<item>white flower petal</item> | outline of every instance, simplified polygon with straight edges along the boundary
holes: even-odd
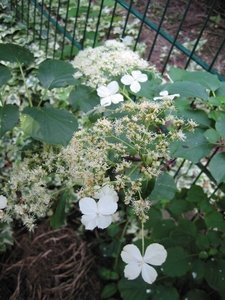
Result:
[[[149,245],[146,250],[144,257],[144,261],[152,265],[158,266],[164,263],[166,259],[167,255],[167,252],[163,246],[157,243],[152,243],[154,244]]]
[[[83,215],[81,219],[82,224],[84,225],[86,230],[93,230],[97,225],[97,215],[95,214],[91,214],[93,215]]]
[[[129,263],[129,264],[125,266],[124,273],[125,278],[129,279],[127,280],[132,280],[137,278],[140,275],[142,266],[140,263],[134,262],[136,263]]]
[[[111,196],[104,196],[100,198],[97,204],[98,208],[98,212],[102,215],[110,215],[116,212],[116,211],[118,207],[117,203],[115,202],[113,197]]]
[[[134,93],[136,93],[140,91],[141,87],[141,86],[138,81],[133,81],[131,85],[130,86],[131,91]]]
[[[116,191],[114,190],[113,186],[111,186],[107,184],[102,187],[103,188],[97,189],[99,190],[95,192],[94,197],[94,198],[99,199],[103,196],[108,195],[108,196],[112,196],[115,203],[116,202],[120,199],[119,198]]]
[[[133,76],[126,74],[128,75],[124,75],[121,79],[121,82],[126,85],[130,85],[134,80]]]
[[[112,95],[116,94],[119,90],[119,86],[117,82],[115,81],[110,82],[107,86],[108,90],[110,94],[111,95]]]
[[[2,195],[0,195],[0,209],[4,209],[6,207],[7,203],[7,198]]]
[[[140,82],[145,82],[149,79],[148,78],[146,74],[141,74],[138,78],[137,80]]]
[[[92,214],[97,212],[97,204],[94,199],[86,197],[84,198],[83,198],[79,201],[79,205],[80,209],[83,214]]]
[[[105,215],[103,216],[99,214],[97,217],[97,227],[101,229],[105,229],[106,228],[111,224],[112,220],[112,219],[111,215],[105,216]]]
[[[123,251],[121,253],[121,257],[124,262],[129,264],[132,263],[137,262],[141,262],[142,260],[142,256],[138,247],[132,244],[129,244],[123,247]]]
[[[152,267],[145,263],[144,263],[142,267],[142,277],[144,281],[150,284],[152,284],[156,279],[158,274],[157,274],[156,270]]]
[[[159,100],[163,98],[164,97],[154,97],[153,100]]]
[[[107,87],[103,86],[99,86],[101,87],[97,88],[97,92],[98,96],[102,98],[107,97],[111,94],[110,93]]]
[[[111,96],[107,96],[109,97],[101,98],[100,101],[101,106],[107,106],[111,105]]]
[[[169,95],[168,91],[164,90],[166,91],[161,91],[159,94],[159,95],[164,97]]]
[[[124,100],[122,95],[120,94],[114,94],[116,95],[111,95],[111,99],[112,103],[116,104]]]
[[[134,71],[131,72],[131,73],[134,79],[137,80],[139,80],[137,79],[141,76],[142,72],[138,70]]]

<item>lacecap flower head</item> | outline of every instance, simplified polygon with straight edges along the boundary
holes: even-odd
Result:
[[[144,256],[142,256],[140,251],[136,245],[130,244],[126,245],[123,249],[121,256],[123,261],[127,264],[124,271],[124,275],[128,280],[132,280],[137,278],[141,274],[144,281],[151,284],[156,280],[158,274],[155,269],[151,266],[149,264],[156,266],[159,266],[165,262],[167,256],[167,252],[163,246],[157,243],[152,243],[154,244],[149,245],[146,250]]]

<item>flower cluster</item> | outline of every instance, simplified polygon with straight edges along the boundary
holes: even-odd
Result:
[[[83,80],[86,85],[96,88],[96,86],[108,84],[112,79],[118,76],[121,76],[128,72],[135,70],[151,70],[154,74],[155,72],[154,68],[150,66],[148,62],[140,57],[138,54],[130,49],[127,43],[122,43],[115,40],[107,40],[103,46],[98,47],[94,48],[88,47],[84,50],[79,52],[75,59],[71,62],[75,69],[76,69],[75,78],[79,78]]]

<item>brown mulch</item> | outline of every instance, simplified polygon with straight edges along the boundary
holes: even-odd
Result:
[[[95,300],[100,299],[102,284],[96,274],[98,268],[95,257],[90,249],[90,245],[76,234],[73,229],[65,227],[55,230],[51,230],[48,222],[43,222],[33,234],[25,232],[18,231],[15,240],[15,246],[9,254],[7,259],[0,262],[0,299],[7,300],[18,300],[22,299],[31,300],[73,300],[85,300],[83,299]]]

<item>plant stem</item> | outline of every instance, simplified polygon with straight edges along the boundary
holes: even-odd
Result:
[[[142,232],[142,256],[144,256],[145,249],[144,246],[145,248],[144,241],[144,223],[142,220],[142,230],[141,228]]]
[[[22,66],[19,62],[19,66],[20,70],[23,80],[25,88],[29,103],[30,107],[31,107],[33,106],[31,98],[28,87],[27,86],[24,74],[22,67]]]

